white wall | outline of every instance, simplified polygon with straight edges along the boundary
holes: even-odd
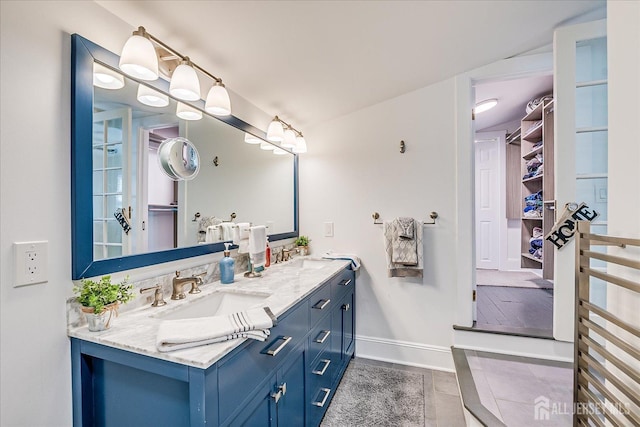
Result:
[[[314,254],[328,249],[357,253],[362,259],[364,267],[357,278],[357,334],[359,339],[356,350],[359,356],[397,360],[406,363],[451,368],[449,347],[452,343],[453,303],[456,292],[453,264],[455,239],[454,233],[455,185],[454,80],[450,79],[322,124],[305,132],[310,150],[300,161],[301,233],[310,235]],[[387,278],[381,225],[373,225],[372,214],[376,210],[384,221],[399,216],[409,216],[428,221],[430,211],[438,211],[437,224],[424,226],[424,280]],[[335,238],[323,237],[324,221],[334,221]],[[407,149],[403,155],[399,151],[399,142],[405,140]]]

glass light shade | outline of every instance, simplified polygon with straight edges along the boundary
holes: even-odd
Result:
[[[261,144],[263,141],[260,139],[248,133],[245,133],[244,141],[249,144]]]
[[[276,148],[275,146],[267,142],[263,141],[262,143],[261,141],[260,148],[263,150],[275,150]]]
[[[190,101],[195,101],[200,99],[200,83],[196,71],[192,66],[188,65],[187,61],[183,61],[175,70],[171,78],[169,91],[171,95],[178,99]]]
[[[288,153],[288,152],[281,148],[275,148],[273,152],[273,154],[278,155],[284,155]]]
[[[477,114],[487,111],[493,108],[498,104],[498,100],[496,99],[489,99],[480,102],[476,104],[474,109],[474,113]]]
[[[158,68],[158,58],[154,47],[151,41],[145,37],[138,35],[132,35],[124,45],[120,59],[119,66],[121,70],[132,77],[147,81],[152,81],[157,79],[159,75]]]
[[[124,76],[98,63],[94,62],[93,81],[94,86],[106,89],[115,90],[123,88],[125,84],[124,80]]]
[[[229,95],[224,85],[219,82],[216,82],[209,91],[206,100],[205,107],[205,111],[217,116],[226,116],[231,114],[231,108]]]
[[[283,141],[284,137],[284,130],[282,124],[279,120],[274,119],[269,125],[267,132],[267,140],[274,142],[279,142]]]
[[[186,120],[198,120],[202,119],[203,115],[201,111],[194,108],[184,103],[178,102],[177,107],[176,115],[180,118]]]
[[[296,145],[293,149],[294,153],[306,153],[307,151],[307,145],[305,140],[303,136],[301,135],[296,137]]]
[[[143,104],[154,107],[165,107],[169,105],[169,100],[168,96],[157,91],[144,85],[140,84],[138,87],[137,96],[137,100]]]
[[[291,129],[290,128],[284,131],[284,138],[281,144],[282,147],[287,148],[294,148],[296,145],[296,136],[295,132]]]

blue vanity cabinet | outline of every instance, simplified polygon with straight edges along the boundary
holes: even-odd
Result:
[[[354,351],[354,301],[355,281],[353,272],[345,269],[321,285],[310,295],[280,316],[267,341],[247,340],[208,368],[204,369],[164,360],[76,338],[71,337],[73,411],[74,427],[168,426],[173,427],[237,426],[318,426]]]

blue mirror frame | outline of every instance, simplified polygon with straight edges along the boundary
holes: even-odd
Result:
[[[119,56],[84,38],[77,34],[72,34],[71,99],[71,222],[72,280],[101,275],[224,251],[224,243],[215,243],[99,260],[93,260],[93,237],[92,154],[93,92],[93,64],[96,62],[118,71]],[[294,153],[294,189],[294,231],[269,235],[270,242],[299,236],[298,181],[298,156]],[[234,116],[216,118],[240,130],[254,135],[266,141],[265,132]],[[153,82],[144,82],[167,94],[169,83],[161,78]],[[200,100],[191,104],[204,111],[204,101]]]

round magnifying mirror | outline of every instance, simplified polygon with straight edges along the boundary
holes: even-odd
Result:
[[[160,145],[158,149],[158,160],[161,168],[167,176],[174,180],[190,180],[195,178],[199,172],[200,162],[198,151],[191,141],[182,137],[177,137],[164,140]]]

